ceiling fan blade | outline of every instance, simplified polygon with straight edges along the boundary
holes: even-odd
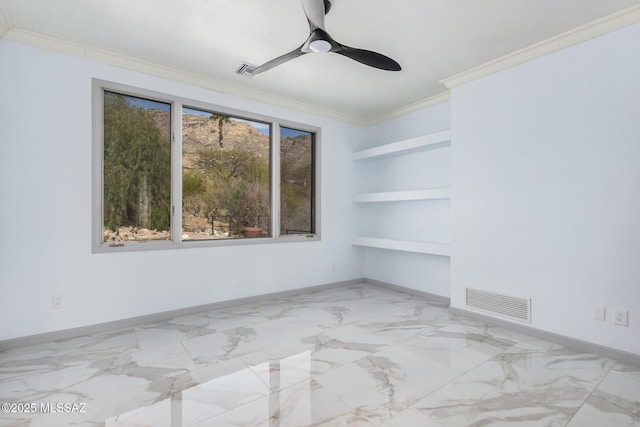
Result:
[[[366,65],[380,69],[390,71],[401,71],[401,66],[396,61],[386,56],[376,52],[354,48],[344,45],[340,45],[339,49],[333,50],[334,52],[349,58]]]
[[[311,32],[318,28],[324,30],[325,4],[324,0],[302,0],[302,4],[304,11],[309,23]]]
[[[331,4],[330,0],[324,0],[325,15],[328,14],[331,8]]]
[[[253,76],[262,73],[286,62],[296,58],[307,53],[301,50],[302,47],[299,47],[294,50],[290,52],[273,59],[259,66],[249,74]]]

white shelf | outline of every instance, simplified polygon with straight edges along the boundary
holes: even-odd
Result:
[[[404,154],[408,154],[415,151],[434,149],[449,146],[451,142],[451,132],[448,130],[440,132],[422,136],[401,141],[363,150],[353,153],[354,160],[362,160],[387,157]]]
[[[441,243],[420,242],[396,240],[366,237],[359,237],[354,240],[353,244],[359,246],[392,250],[446,256],[450,256],[450,245]]]
[[[358,194],[354,196],[354,203],[369,203],[384,202],[407,201],[426,200],[451,199],[451,193],[449,188],[431,188],[433,189],[410,190],[406,191],[384,192],[368,193]]]

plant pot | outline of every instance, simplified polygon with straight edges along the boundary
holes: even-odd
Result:
[[[243,234],[245,238],[250,238],[263,237],[264,235],[264,229],[260,227],[243,227],[242,230],[242,234]]]

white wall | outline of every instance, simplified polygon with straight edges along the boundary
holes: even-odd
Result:
[[[635,25],[527,63],[454,89],[452,101],[453,143],[453,213],[454,233],[452,263],[452,306],[463,307],[465,286],[532,298],[532,327],[640,354],[640,25]],[[630,309],[629,328],[612,324],[612,310],[615,306]],[[593,304],[606,305],[607,322],[592,320]]]
[[[360,138],[361,128],[322,118],[55,53],[0,39],[0,212],[0,340],[65,329],[226,300],[363,277],[363,255],[352,247],[354,220],[351,199],[353,191],[352,141]],[[101,254],[91,254],[91,81],[93,77],[322,127],[321,165],[322,169],[322,242],[315,242]],[[52,311],[51,299],[54,294],[65,295],[65,308]]]
[[[357,207],[358,229],[360,235],[405,240],[447,243],[451,241],[451,202],[447,200],[432,201],[413,201],[397,203],[369,204]],[[451,183],[451,148],[442,148],[392,158],[362,162],[357,165],[357,192],[399,191],[424,188],[449,187]],[[366,277],[449,298],[450,280],[450,262],[449,257],[366,248],[365,253],[365,273]],[[450,103],[444,103],[433,107],[419,111],[369,127],[365,130],[360,149],[367,148],[449,129],[450,125]]]
[[[154,313],[174,309],[365,276],[445,296],[451,295],[453,306],[463,307],[465,286],[533,298],[533,327],[640,354],[640,142],[640,25],[636,25],[454,89],[453,101],[364,129],[326,119],[0,40],[0,301],[0,340]],[[322,127],[322,242],[91,255],[91,77],[104,79]],[[429,219],[420,235],[446,239],[453,231],[453,253],[451,266],[448,258],[379,250],[354,249],[350,243],[356,232],[394,234],[395,229],[379,230],[372,225],[376,216],[406,220],[407,211],[381,207],[363,213],[351,203],[353,193],[384,187],[392,191],[405,182],[408,175],[425,185],[452,185],[453,228],[442,203],[419,209]],[[381,180],[374,163],[370,170],[354,170],[351,151],[446,129],[453,124],[453,147],[434,155],[397,160],[379,167],[392,172],[390,180]],[[628,329],[611,324],[613,307],[630,309]],[[594,303],[607,306],[607,322],[591,320]],[[65,295],[65,309],[51,310],[52,294]]]

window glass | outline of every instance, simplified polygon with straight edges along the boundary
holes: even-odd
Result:
[[[171,184],[171,104],[105,91],[104,96],[103,115],[103,242],[115,242],[161,240],[170,240]]]
[[[280,231],[282,235],[301,234],[310,234],[315,233],[314,202],[315,195],[314,190],[314,146],[315,142],[313,133],[284,127],[280,127],[280,176],[281,180],[280,187],[281,198],[280,217]]]
[[[182,241],[219,239],[254,238],[269,237],[271,233],[270,144],[270,124],[247,120],[226,115],[192,108],[184,108],[182,116]]]

